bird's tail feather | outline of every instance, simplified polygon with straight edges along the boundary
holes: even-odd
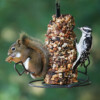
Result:
[[[80,58],[73,66],[73,70],[75,71],[79,65],[80,63]]]

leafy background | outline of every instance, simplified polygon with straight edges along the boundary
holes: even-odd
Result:
[[[99,74],[100,68],[100,39],[99,41],[100,33],[99,35],[100,29],[100,0],[61,0],[60,5],[61,3],[61,13],[64,14],[69,14],[73,15],[76,23],[76,26],[74,30],[78,38],[82,35],[81,34],[77,27],[84,26],[90,26],[93,30],[93,34],[92,32],[93,38],[93,44],[90,57],[91,59],[91,63],[89,67],[88,68],[88,72],[90,79],[92,82],[91,86],[82,87],[67,89],[68,88],[60,89],[46,89],[34,88],[30,87],[27,85],[30,80],[32,80],[30,77],[24,74],[23,76],[19,77],[15,71],[13,67],[14,63],[10,64],[4,61],[7,56],[7,52],[10,45],[18,38],[21,31],[25,31],[26,32],[30,35],[41,40],[43,42],[44,42],[47,29],[47,25],[52,18],[51,16],[56,13],[55,12],[55,0],[0,0],[0,100],[57,100],[86,100],[99,100],[100,98],[100,72]]]

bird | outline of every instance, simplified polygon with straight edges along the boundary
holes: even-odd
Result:
[[[86,26],[82,27],[78,28],[78,30],[79,28],[82,33],[82,35],[79,41],[79,43],[76,42],[76,47],[78,54],[78,56],[76,60],[73,64],[72,69],[74,73],[75,71],[80,64],[82,65],[80,66],[84,65],[85,71],[84,73],[87,74],[87,68],[90,63],[90,61],[89,57],[90,51],[92,44],[92,29]],[[88,64],[86,65],[85,66],[85,61],[88,60]]]

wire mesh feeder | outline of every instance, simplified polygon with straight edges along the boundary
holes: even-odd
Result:
[[[69,14],[65,15],[60,15],[60,6],[58,2],[56,4],[56,15],[53,15],[52,19],[48,25],[48,27],[46,37],[47,37],[45,41],[46,45],[47,48],[50,54],[49,63],[50,67],[49,70],[48,70],[44,80],[34,80],[30,82],[29,81],[29,86],[35,87],[46,88],[69,88],[83,86],[89,85],[92,83],[89,80],[89,79],[88,75],[83,72],[77,70],[77,69],[73,72],[72,67],[73,63],[77,58],[77,54],[76,45],[75,47],[76,41],[75,43],[76,36],[74,32],[73,31],[75,25],[74,18],[70,15]],[[37,85],[39,83],[42,85]]]
[[[78,78],[78,82],[70,84],[64,85],[57,85],[47,84],[42,80],[44,79],[34,80],[30,82],[29,81],[29,86],[33,87],[42,88],[68,88],[79,87],[86,86],[91,84],[91,80],[90,82],[89,79],[88,75],[87,75],[80,71],[77,72],[82,75],[81,79],[79,76]]]

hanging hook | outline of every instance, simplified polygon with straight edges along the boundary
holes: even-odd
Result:
[[[60,17],[60,0],[56,0],[56,17]]]

